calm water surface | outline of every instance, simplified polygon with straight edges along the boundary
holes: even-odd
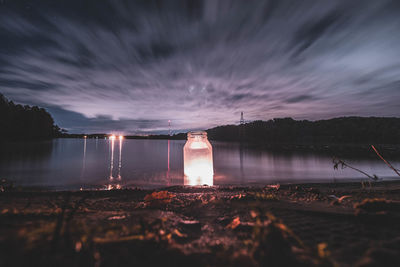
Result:
[[[60,189],[96,188],[122,188],[127,186],[158,187],[183,184],[183,148],[185,141],[175,140],[117,140],[113,141],[101,139],[56,139],[51,141],[23,144],[13,144],[3,145],[0,155],[0,178],[4,178],[14,181],[17,185],[32,186],[42,186]],[[248,148],[236,143],[212,142],[214,162],[214,185],[239,185],[275,183],[324,181],[328,182],[359,179],[364,177],[360,174],[350,169],[334,170],[331,158],[327,156],[308,154],[280,154]],[[353,160],[347,162],[369,173],[374,173],[385,180],[395,178],[394,173],[379,160]],[[393,164],[399,166],[398,161]]]

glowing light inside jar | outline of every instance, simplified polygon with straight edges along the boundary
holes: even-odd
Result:
[[[184,185],[196,186],[197,185],[204,185],[213,186],[213,173],[214,175],[213,166],[212,147],[207,138],[207,132],[189,132],[188,135],[188,139],[184,147]]]

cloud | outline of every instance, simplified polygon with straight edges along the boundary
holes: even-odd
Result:
[[[69,131],[81,133],[107,133],[126,134],[130,134],[152,132],[162,132],[163,129],[168,126],[167,122],[154,120],[132,120],[128,119],[114,120],[109,116],[105,115],[99,115],[94,118],[87,118],[80,114],[55,107],[49,107],[45,108],[53,115],[56,123],[64,122],[64,128]]]
[[[330,28],[337,24],[342,16],[342,12],[338,11],[339,10],[334,10],[316,21],[308,22],[301,26],[299,30],[295,34],[293,42],[293,46],[297,46],[294,52],[295,57],[308,48],[320,38],[322,38],[324,34],[326,34]]]
[[[287,103],[297,103],[302,102],[309,101],[313,99],[315,99],[312,95],[308,95],[306,94],[304,95],[300,95],[293,97],[287,99],[286,102]]]
[[[277,1],[271,0],[248,2],[223,0],[197,1],[101,1],[96,3],[77,1],[12,1],[4,0],[0,8],[0,92],[18,102],[49,107],[59,125],[74,132],[112,131],[137,132],[168,132],[167,122],[170,118],[174,129],[196,129],[237,122],[242,110],[247,120],[266,119],[289,116],[300,119],[317,119],[347,115],[399,116],[398,101],[400,94],[398,79],[400,72],[400,37],[397,33],[400,22],[399,6],[392,1]]]

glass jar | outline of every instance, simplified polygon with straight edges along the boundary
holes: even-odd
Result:
[[[183,149],[184,159],[184,185],[206,185],[213,186],[213,162],[212,147],[210,143],[207,138],[207,133],[204,131],[200,131],[196,132],[189,132],[187,135],[187,141]]]

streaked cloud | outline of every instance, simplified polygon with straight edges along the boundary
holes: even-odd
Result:
[[[251,1],[210,0],[206,1],[35,1],[18,1],[4,0],[0,5],[0,92],[18,102],[48,107],[59,125],[75,132],[121,131],[125,133],[154,132],[166,132],[168,119],[172,120],[174,130],[196,129],[237,122],[243,110],[247,120],[264,119],[287,116],[299,119],[316,119],[349,115],[400,116],[400,49],[400,36],[398,32],[400,24],[400,6],[397,1]]]

